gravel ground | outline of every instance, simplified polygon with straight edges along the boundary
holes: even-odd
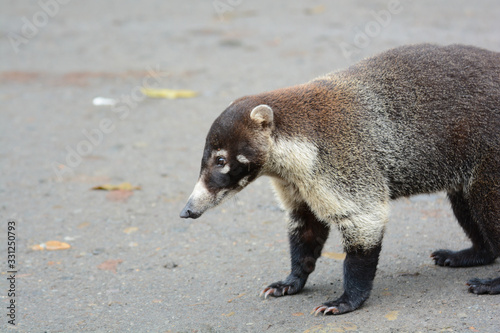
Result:
[[[308,314],[312,308],[342,292],[342,262],[336,254],[342,252],[338,233],[333,233],[305,290],[297,296],[263,300],[257,295],[265,285],[285,277],[289,270],[288,247],[284,214],[279,208],[266,178],[258,180],[237,197],[192,222],[177,217],[196,181],[206,132],[214,119],[231,101],[240,96],[305,82],[319,75],[347,66],[367,56],[398,45],[422,42],[472,44],[500,52],[500,5],[498,1],[284,1],[217,0],[213,1],[85,1],[51,0],[25,1],[3,0],[0,4],[0,99],[0,190],[2,277],[0,286],[3,312],[0,331],[37,332],[390,332],[500,332],[500,296],[477,296],[468,293],[465,283],[471,277],[498,277],[500,265],[458,269],[435,267],[428,255],[437,248],[462,249],[470,244],[456,222],[444,194],[418,196],[394,202],[372,295],[360,310],[340,316],[315,317]],[[189,89],[199,92],[196,98],[170,100],[145,98],[138,89],[145,84],[158,88]],[[7,259],[8,221],[15,221],[15,298],[8,295],[12,287]],[[96,185],[125,183],[141,187],[140,191],[91,191]],[[55,251],[39,249],[51,241],[65,242],[72,247]],[[114,107],[92,105],[95,97],[111,98],[118,102]],[[15,299],[15,326],[8,323],[9,303]]]

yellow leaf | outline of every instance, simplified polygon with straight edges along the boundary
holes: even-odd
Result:
[[[47,241],[45,244],[46,251],[47,250],[62,250],[71,248],[71,247],[68,243],[57,241]]]
[[[125,228],[123,232],[127,234],[130,234],[138,230],[138,227],[127,227],[129,228]]]
[[[399,311],[391,311],[384,316],[387,320],[392,321],[396,320],[398,315]]]
[[[235,313],[236,312],[229,312],[231,313],[223,314],[222,315],[222,316],[229,317],[233,316]]]
[[[183,90],[163,89],[159,89],[141,88],[141,92],[145,95],[152,98],[164,98],[168,99],[187,98],[191,98],[197,96],[198,94],[197,92],[190,90]]]
[[[346,254],[344,253],[326,252],[324,252],[323,251],[322,256],[331,259],[340,260],[344,260],[346,256]]]
[[[68,243],[57,241],[47,241],[47,242],[35,245],[31,247],[31,249],[36,251],[47,250],[63,250],[71,248],[71,247]]]
[[[108,184],[106,184],[102,185],[93,187],[92,190],[105,190],[109,191],[120,190],[126,190],[130,191],[135,190],[139,190],[142,188],[139,186],[132,186],[129,182],[125,182],[118,185]]]

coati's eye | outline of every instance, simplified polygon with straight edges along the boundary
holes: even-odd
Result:
[[[216,161],[216,165],[222,167],[224,167],[226,164],[226,159],[224,157],[220,156],[218,157],[217,157]]]

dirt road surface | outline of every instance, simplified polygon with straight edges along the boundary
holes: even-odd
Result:
[[[464,332],[500,332],[500,296],[478,296],[468,293],[465,283],[469,278],[499,276],[500,264],[464,269],[435,267],[429,255],[437,248],[462,249],[470,244],[456,222],[444,194],[424,195],[394,202],[372,295],[360,310],[340,316],[313,317],[309,313],[315,306],[342,293],[342,251],[338,233],[333,233],[303,293],[292,297],[260,299],[261,288],[286,276],[290,268],[285,220],[266,178],[259,179],[238,196],[195,221],[181,220],[178,216],[196,180],[206,132],[217,115],[236,97],[305,82],[319,75],[346,67],[362,58],[399,45],[419,42],[472,44],[500,52],[500,5],[498,1],[258,1],[240,0],[178,1],[80,1],[58,0],[20,1],[0,1],[0,176],[1,332],[14,332]],[[199,92],[195,98],[173,99],[146,98],[139,89],[145,86],[153,88],[187,89]],[[91,187],[127,182],[141,190],[97,191]],[[7,264],[9,234],[16,245],[12,267]],[[115,105],[93,105],[107,99],[114,99]],[[47,250],[67,245],[69,249]]]

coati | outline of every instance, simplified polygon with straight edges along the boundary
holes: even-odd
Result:
[[[265,297],[297,294],[303,289],[332,227],[337,227],[342,236],[346,257],[344,263],[344,292],[338,299],[328,301],[312,310],[316,314],[340,314],[355,310],[369,297],[375,275],[391,199],[423,193],[446,191],[456,218],[472,242],[472,247],[460,251],[438,250],[431,255],[437,265],[459,267],[491,264],[500,254],[500,53],[463,45],[440,46],[424,44],[398,47],[362,61],[346,70],[325,75],[304,84],[240,98],[230,104],[214,122],[207,135],[198,182],[180,216],[184,218],[197,218],[205,212],[241,190],[258,177],[264,175],[270,176],[278,197],[288,216],[291,259],[291,273],[283,280],[269,285],[262,293]],[[473,279],[468,282],[469,291],[478,294],[500,294],[500,278],[489,280]]]

